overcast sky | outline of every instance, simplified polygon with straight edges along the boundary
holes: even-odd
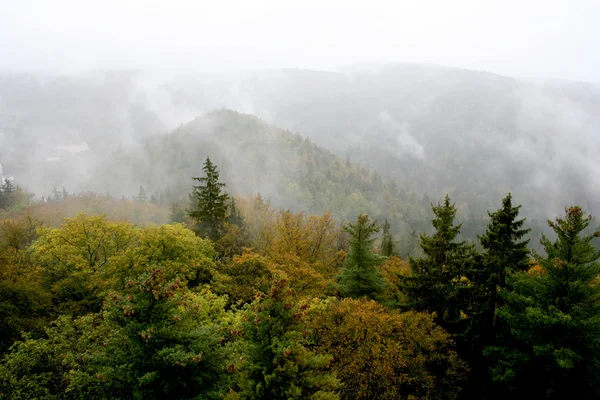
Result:
[[[600,0],[440,0],[336,1],[202,0],[128,0],[0,0],[0,68],[38,70],[84,70],[90,68],[140,68],[214,71],[287,67],[334,70],[339,66],[359,62],[423,62],[491,71],[503,74],[536,77],[551,77],[600,82]]]

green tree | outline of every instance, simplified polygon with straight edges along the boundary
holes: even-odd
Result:
[[[472,298],[474,274],[473,249],[464,242],[455,241],[460,232],[461,224],[455,225],[456,210],[455,205],[450,203],[450,199],[447,194],[443,203],[431,207],[435,216],[432,222],[436,232],[431,236],[421,234],[421,248],[426,256],[418,259],[410,259],[412,274],[408,276],[401,276],[401,288],[407,296],[407,305],[410,310],[436,312],[435,321],[452,334],[459,335],[465,332],[469,323],[468,318]]]
[[[170,214],[169,218],[171,223],[185,223],[187,218],[187,214],[185,208],[179,204],[175,203],[173,203],[170,207]]]
[[[147,202],[148,198],[147,199],[147,194],[143,186],[140,186],[138,192],[137,196],[134,197],[134,201],[135,200],[139,202]]]
[[[383,226],[383,236],[381,246],[382,254],[387,257],[393,256],[395,252],[395,247],[392,234],[390,228],[390,226],[387,217]]]
[[[284,280],[276,278],[270,290],[255,301],[247,311],[243,331],[248,341],[248,348],[245,361],[241,363],[238,388],[230,394],[230,398],[255,399],[313,399],[332,400],[340,398],[335,392],[340,383],[330,371],[331,355],[317,354],[307,348],[307,337],[303,333],[302,321],[306,313],[306,307],[294,306],[291,291]]]
[[[215,242],[220,237],[223,225],[226,220],[227,216],[229,195],[223,189],[226,185],[219,181],[219,173],[216,167],[207,156],[203,169],[206,175],[205,177],[194,177],[193,179],[201,183],[193,187],[193,191],[190,194],[190,207],[188,211],[189,215],[196,220],[197,224],[196,230],[199,235],[207,237]]]
[[[229,212],[228,221],[230,224],[237,225],[240,229],[243,225],[244,221],[236,202],[235,198],[232,197],[231,200],[229,207]]]
[[[375,239],[371,236],[381,230],[376,221],[370,221],[366,214],[363,214],[358,217],[356,224],[349,223],[343,229],[350,234],[350,247],[348,256],[342,268],[339,278],[339,284],[341,293],[346,297],[359,298],[365,296],[372,296],[385,288],[385,281],[378,267],[386,258],[372,252],[373,243]]]
[[[483,257],[486,291],[490,295],[487,310],[486,326],[496,326],[496,311],[499,305],[498,289],[506,289],[506,277],[508,273],[528,270],[530,265],[528,245],[530,239],[522,240],[523,237],[529,233],[531,229],[523,229],[525,219],[517,219],[521,205],[512,207],[512,196],[510,192],[502,201],[502,208],[493,213],[488,213],[490,219],[484,235],[478,237],[484,250]]]
[[[600,232],[583,234],[591,221],[591,216],[586,216],[579,206],[567,208],[565,217],[548,222],[557,236],[554,242],[543,236],[541,242],[545,251],[545,256],[534,254],[539,265],[528,272],[514,272],[507,276],[508,289],[501,292],[506,305],[499,310],[499,316],[510,328],[512,342],[504,346],[489,347],[485,352],[494,362],[492,373],[494,380],[514,389],[513,398],[524,398],[564,399],[574,395],[580,399],[597,399],[600,395],[600,286],[597,281],[600,274],[600,252],[592,245],[592,238],[600,236]]]
[[[9,208],[14,204],[15,200],[15,194],[17,189],[11,179],[5,178],[4,181],[0,187],[0,208]]]

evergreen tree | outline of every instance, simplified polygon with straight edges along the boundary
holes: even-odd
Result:
[[[245,314],[244,334],[249,344],[245,362],[241,366],[240,382],[236,391],[237,395],[230,398],[287,400],[314,399],[333,400],[340,398],[336,392],[339,383],[334,374],[330,372],[332,356],[323,354],[316,354],[308,348],[306,332],[301,323],[306,313],[306,307],[295,306],[289,287],[285,281],[277,278],[269,292],[258,297]]]
[[[215,241],[220,237],[223,224],[226,220],[228,208],[228,202],[229,196],[223,189],[226,184],[219,182],[219,173],[216,167],[207,156],[203,169],[206,175],[205,177],[192,177],[201,184],[193,187],[193,191],[190,194],[190,208],[188,211],[189,215],[196,220],[197,224],[196,229],[197,233],[210,239]]]
[[[349,223],[343,229],[351,235],[349,254],[342,267],[339,282],[341,293],[347,297],[359,298],[365,296],[369,297],[384,289],[385,285],[385,281],[381,273],[377,268],[385,258],[372,252],[373,243],[375,239],[371,236],[381,230],[376,221],[370,221],[367,215],[363,214],[358,217],[356,224]]]
[[[489,297],[487,317],[487,326],[494,326],[496,321],[496,311],[498,307],[498,288],[506,288],[506,279],[507,273],[527,270],[530,266],[528,244],[530,239],[520,240],[531,231],[523,228],[526,219],[517,219],[521,205],[512,207],[512,196],[510,192],[502,201],[502,208],[493,213],[488,213],[490,219],[484,235],[478,237],[484,251],[483,257],[484,269],[484,284]]]
[[[470,311],[473,292],[473,283],[476,273],[473,248],[462,242],[457,242],[456,237],[460,233],[461,225],[453,225],[456,214],[455,204],[451,204],[447,194],[443,203],[436,206],[431,205],[435,217],[432,222],[436,232],[431,236],[421,234],[421,248],[426,256],[418,259],[410,259],[412,275],[401,277],[401,288],[407,296],[407,307],[411,309],[436,313],[435,321],[456,337],[463,335],[466,331],[470,322],[468,318]]]
[[[180,205],[181,204],[173,203],[170,207],[170,222],[173,223],[185,223],[186,221],[187,214],[185,208]]]
[[[3,182],[0,186],[0,208],[8,208],[12,206],[16,201],[18,187],[16,187],[11,179],[5,178]]]
[[[138,195],[134,197],[134,201],[135,200],[139,202],[146,202],[147,200],[147,195],[145,190],[143,186],[140,185],[138,193]]]
[[[501,292],[506,305],[499,310],[499,316],[510,328],[512,342],[504,346],[489,347],[485,352],[494,362],[492,373],[494,380],[515,389],[512,398],[524,398],[564,399],[575,396],[579,399],[595,399],[600,397],[600,286],[597,281],[600,274],[600,252],[592,245],[592,238],[600,236],[600,231],[590,235],[582,233],[591,222],[591,216],[586,217],[580,207],[574,206],[566,210],[565,217],[548,222],[558,237],[553,243],[543,235],[541,243],[547,255],[534,254],[539,265],[526,272],[514,272],[507,276],[508,289]]]
[[[54,185],[53,190],[53,200],[55,201],[59,201],[61,198],[61,194]]]
[[[381,246],[382,254],[387,257],[391,257],[395,253],[393,237],[390,230],[390,225],[386,217],[383,227],[383,235],[382,242]]]
[[[236,204],[236,202],[234,198],[232,196],[229,208],[229,213],[228,222],[231,224],[236,225],[241,228],[243,225],[243,218]]]
[[[63,199],[67,199],[69,195],[69,193],[67,192],[65,187],[63,185],[62,192],[62,197]]]

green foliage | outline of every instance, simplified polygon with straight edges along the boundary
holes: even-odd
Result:
[[[98,361],[101,377],[101,393],[111,398],[156,399],[168,398],[189,399],[216,397],[226,358],[224,350],[220,324],[227,318],[224,309],[225,301],[207,291],[195,293],[189,291],[181,279],[168,280],[167,267],[154,267],[134,280],[127,282],[123,293],[113,292],[108,296],[105,307],[105,319],[115,328],[101,357]]]
[[[454,225],[454,220],[456,216],[456,208],[451,202],[447,194],[443,203],[432,207],[434,215],[433,225],[436,230],[433,236],[421,235],[421,247],[426,257],[415,259],[410,259],[412,274],[402,277],[402,289],[407,296],[407,308],[419,311],[436,312],[435,321],[454,335],[463,334],[467,328],[474,287],[472,283],[477,275],[473,259],[473,250],[463,242],[457,242],[456,238],[460,231],[461,225]]]
[[[390,226],[387,217],[383,226],[383,236],[381,246],[381,250],[383,255],[387,257],[393,256],[395,252],[395,246],[392,233],[391,234]]]
[[[517,219],[521,206],[512,207],[512,196],[510,192],[502,201],[502,208],[493,213],[489,213],[490,221],[487,226],[485,234],[478,238],[484,250],[483,256],[484,270],[483,282],[488,297],[486,324],[489,328],[496,325],[496,311],[499,306],[498,289],[506,289],[506,277],[508,273],[526,271],[530,266],[528,244],[530,239],[522,240],[523,237],[529,233],[531,229],[523,229],[525,219]]]
[[[194,177],[193,179],[202,184],[193,187],[193,191],[190,194],[190,208],[188,214],[197,221],[197,233],[214,241],[221,237],[223,225],[226,220],[228,208],[229,195],[221,189],[225,188],[225,184],[219,181],[219,173],[216,167],[207,156],[203,169],[206,175],[205,177]]]
[[[249,342],[249,347],[245,362],[240,365],[240,380],[238,388],[231,394],[231,398],[254,399],[314,399],[331,400],[340,398],[335,392],[339,382],[330,371],[331,355],[317,354],[306,347],[307,339],[302,330],[301,322],[304,312],[301,307],[294,305],[290,290],[284,280],[276,279],[268,293],[263,295],[248,309],[243,327],[245,336]]]
[[[169,219],[171,223],[185,223],[188,215],[184,207],[179,204],[175,203],[173,203],[170,207],[170,214]]]
[[[351,235],[349,253],[340,274],[339,279],[340,290],[343,295],[347,297],[359,298],[365,296],[372,296],[379,292],[385,288],[385,282],[380,271],[378,270],[378,266],[383,262],[384,258],[372,252],[372,246],[374,241],[373,234],[378,232],[380,228],[377,224],[377,221],[370,221],[368,216],[364,214],[358,217],[356,224],[349,223],[343,229]]]
[[[507,276],[508,289],[501,292],[506,305],[499,310],[499,317],[510,327],[511,339],[505,346],[489,347],[485,353],[495,361],[492,371],[495,380],[514,389],[513,397],[563,399],[577,392],[577,398],[586,399],[598,398],[600,394],[600,290],[597,279],[600,274],[599,253],[592,244],[592,239],[600,233],[588,234],[582,233],[592,220],[577,205],[567,209],[565,217],[548,222],[558,238],[553,242],[544,236],[542,242],[546,256],[534,254],[540,268],[526,272],[515,271]]]

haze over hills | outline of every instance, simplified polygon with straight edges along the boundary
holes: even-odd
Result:
[[[293,70],[270,70],[218,76],[158,76],[138,71],[111,71],[69,76],[5,75],[0,78],[0,160],[5,172],[30,189],[41,194],[69,182],[73,190],[114,190],[131,196],[144,179],[175,173],[160,162],[149,164],[149,171],[112,170],[107,160],[130,159],[133,169],[142,165],[135,155],[139,147],[180,135],[160,136],[204,113],[223,107],[258,116],[269,123],[301,134],[336,155],[373,171],[399,187],[434,200],[448,193],[460,204],[465,215],[479,216],[496,207],[499,199],[508,191],[513,191],[518,201],[524,204],[526,215],[545,216],[557,214],[567,204],[578,203],[593,213],[598,211],[594,200],[600,193],[597,154],[600,149],[600,87],[593,84],[562,81],[525,81],[483,72],[416,64],[344,67],[340,72]],[[287,165],[285,157],[269,149],[255,159],[266,163],[263,170],[248,170],[250,154],[236,154],[255,137],[261,145],[268,141],[272,127],[250,128],[244,118],[234,118],[239,126],[226,128],[236,134],[229,139],[215,131],[201,154],[171,154],[182,167],[176,174],[198,174],[203,157],[212,150],[235,190],[267,191],[273,198],[293,199],[285,185],[274,184],[262,174]],[[311,210],[315,201],[297,193],[297,206]]]

